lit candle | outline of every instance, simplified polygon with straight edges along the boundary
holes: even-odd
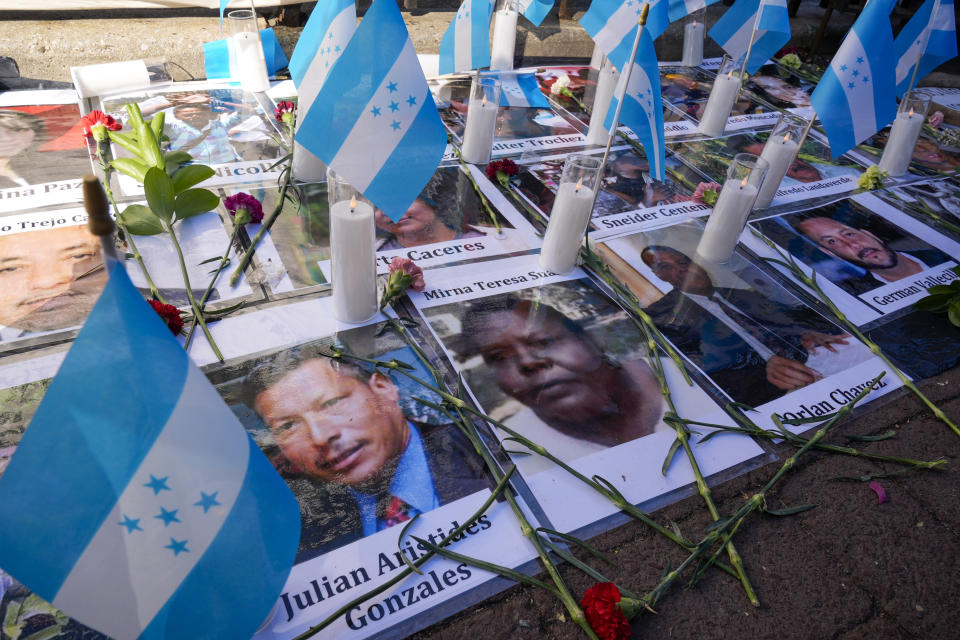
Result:
[[[734,77],[734,71],[732,70],[726,74],[717,74],[698,128],[701,133],[708,136],[719,136],[723,134],[727,121],[740,90],[741,82],[739,72]]]
[[[349,201],[343,200],[332,204],[330,211],[330,234],[333,308],[336,319],[344,322],[355,323],[365,322],[377,314],[374,211],[370,203],[357,200],[355,196]]]
[[[250,92],[262,92],[269,89],[269,81],[259,33],[252,31],[241,31],[234,34],[229,40],[228,45],[230,54],[231,70],[231,79],[239,81],[243,90]]]
[[[891,176],[900,176],[907,173],[919,135],[925,119],[925,114],[915,114],[912,108],[907,112],[898,113],[890,131],[879,165],[880,169],[887,172]]]
[[[760,188],[756,203],[757,208],[769,207],[783,178],[793,162],[799,149],[798,142],[790,136],[792,132],[788,131],[781,135],[771,135],[766,142],[760,157],[768,162],[770,167]]]
[[[618,72],[609,59],[604,58],[599,74],[586,140],[587,144],[596,145],[606,145],[609,137],[609,133],[604,124],[610,104],[619,76]]]
[[[681,64],[684,66],[697,66],[703,61],[704,23],[694,20],[684,26],[684,31],[683,52]]]
[[[516,37],[518,14],[516,0],[506,0],[500,10],[496,11],[492,45],[490,70],[512,70]]]
[[[568,182],[559,185],[544,238],[540,256],[540,265],[546,269],[559,274],[570,272],[575,266],[580,246],[590,218],[595,191],[582,185],[582,180],[575,184]]]
[[[477,99],[472,97],[468,104],[468,110],[461,152],[462,159],[466,162],[480,164],[488,162],[490,158],[498,111],[498,105],[487,101],[486,96]]]
[[[696,251],[697,255],[708,262],[721,263],[728,261],[733,252],[758,195],[757,185],[761,183],[769,166],[766,161],[752,154],[743,153],[735,155],[727,172],[727,179],[713,208]]]

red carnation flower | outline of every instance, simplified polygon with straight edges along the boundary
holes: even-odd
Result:
[[[296,105],[290,101],[282,101],[277,104],[274,112],[277,123],[290,125],[294,122]]]
[[[502,173],[507,177],[515,175],[518,173],[518,167],[515,162],[509,159],[503,159],[490,162],[485,169],[485,173],[489,179],[503,181],[499,174]]]
[[[99,110],[94,110],[81,118],[81,122],[83,125],[83,135],[88,138],[92,136],[98,141],[105,141],[107,137],[107,130],[118,131],[123,127],[112,117]]]
[[[627,618],[620,606],[622,597],[614,582],[596,583],[597,584],[587,590],[581,602],[587,620],[593,630],[601,640],[624,640],[632,635],[632,631]]]
[[[425,286],[423,271],[412,259],[400,257],[394,257],[389,267],[390,276],[397,280],[408,281],[404,276],[409,277],[408,287],[416,292],[420,292],[424,290]],[[400,275],[394,276],[398,271]]]
[[[179,335],[183,329],[184,323],[181,317],[179,309],[173,305],[163,303],[158,300],[148,300],[150,305],[166,324],[174,335]]]
[[[233,217],[237,225],[247,224],[248,222],[259,223],[263,220],[263,211],[261,202],[255,197],[242,191],[225,199],[224,205],[229,214]]]

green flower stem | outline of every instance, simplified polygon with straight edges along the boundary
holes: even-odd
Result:
[[[235,224],[228,244],[222,257],[199,303],[201,315],[205,307],[205,304],[209,297],[222,271],[225,267],[229,260],[229,254],[232,247],[237,238],[240,229],[242,225]],[[185,350],[189,350],[194,333],[199,321],[196,314],[191,322],[191,326],[185,340]]]
[[[457,408],[473,415],[508,434],[510,438],[528,449],[552,462],[605,497],[619,509],[636,519],[642,522],[690,552],[695,547],[651,518],[647,514],[633,505],[617,492],[613,491],[596,480],[585,476],[563,461],[553,455],[541,445],[528,439],[509,427],[479,411],[474,409],[461,399],[435,386],[429,384],[406,371],[395,362],[388,362],[365,358],[336,351],[331,357],[351,359],[368,363],[378,367],[394,370],[427,389],[432,391]],[[718,564],[718,566],[732,576],[738,578],[738,574],[731,568]],[[443,409],[422,399],[417,399],[422,403],[437,409]],[[486,450],[481,446],[482,456]]]
[[[291,146],[289,161],[283,173],[283,180],[281,189],[279,193],[279,198],[273,210],[251,241],[250,245],[241,257],[238,265],[232,274],[229,282],[231,286],[235,286],[249,263],[261,239],[271,228],[282,210],[286,200],[286,195],[290,186],[292,174],[293,151]]]
[[[108,199],[114,210],[115,214],[114,220],[123,233],[125,239],[129,245],[135,260],[144,276],[152,296],[162,303],[167,304],[167,302],[161,294],[152,279],[136,246],[133,236],[119,218],[120,212],[110,185],[110,178],[113,168],[105,159],[103,155],[102,143],[95,141],[97,149],[96,153],[101,170],[104,175],[103,187]]]
[[[462,159],[460,150],[454,143],[451,133],[447,134],[448,141],[456,156],[458,163],[469,180],[484,209],[496,230],[498,235],[502,232],[500,224],[495,213],[492,209],[488,200],[480,188],[469,169],[468,165]]]
[[[318,624],[297,636],[292,640],[305,640],[315,635],[331,624],[340,617],[357,606],[390,588],[412,574],[415,570],[408,566],[384,583],[343,605]],[[440,546],[448,545],[488,510],[493,503],[505,490],[508,486],[508,481],[513,471],[513,468],[506,473],[488,498],[472,516],[442,539]],[[435,555],[433,551],[427,551],[411,564],[418,569]]]
[[[934,220],[939,224],[948,230],[956,234],[960,235],[960,227],[941,216],[935,212],[922,200],[918,200],[918,202],[924,214],[925,214]]]
[[[186,292],[194,315],[194,320],[199,323],[211,347],[219,361],[223,362],[223,357],[204,320],[201,306],[197,302],[193,293],[182,250],[173,228],[170,224],[164,221],[164,225],[171,239],[177,253],[183,279],[186,288]]]
[[[649,607],[656,603],[680,575],[727,534],[732,534],[749,515],[763,506],[767,495],[789,470],[793,468],[801,456],[816,445],[838,421],[850,413],[854,407],[884,376],[885,372],[879,375],[850,402],[839,410],[828,421],[824,422],[810,440],[787,460],[761,490],[749,498],[738,510],[735,514],[706,535],[696,547],[695,551],[674,570],[668,573],[657,586],[641,599]]]
[[[756,236],[779,255],[781,259],[763,258],[768,262],[781,265],[788,269],[793,276],[813,291],[816,295],[831,311],[848,331],[868,346],[872,352],[884,362],[897,376],[905,387],[912,391],[936,417],[950,428],[956,435],[960,436],[960,428],[950,420],[944,412],[924,395],[908,376],[903,373],[889,358],[876,343],[871,340],[852,322],[845,316],[831,299],[822,290],[816,280],[815,271],[813,277],[807,275],[797,264],[793,257],[786,254],[770,240],[755,230],[751,230]]]

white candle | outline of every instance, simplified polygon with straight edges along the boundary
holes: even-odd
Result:
[[[249,92],[262,92],[269,89],[269,81],[262,47],[258,32],[245,31],[234,34],[229,40],[229,45],[231,68],[231,79],[240,81],[242,89]]]
[[[602,50],[599,45],[595,44],[592,54],[591,58],[590,67],[597,70],[601,69],[604,58],[604,54]]]
[[[487,101],[485,96],[481,98],[473,98],[469,99],[467,117],[461,150],[462,159],[466,162],[480,164],[488,162],[490,158],[499,106]]]
[[[606,145],[610,134],[604,126],[604,124],[612,97],[618,80],[619,74],[608,59],[605,59],[600,70],[586,139],[587,144],[598,145]]]
[[[898,113],[889,134],[887,142],[879,164],[880,169],[887,172],[891,176],[900,176],[907,173],[920,132],[924,122],[925,116],[914,113],[912,109],[908,112],[902,112]]]
[[[704,26],[702,22],[698,22],[696,20],[685,25],[684,30],[683,53],[681,64],[684,66],[694,66],[698,65],[702,62],[703,58]]]
[[[518,14],[515,10],[508,8],[496,12],[490,66],[490,70],[512,70],[515,45]]]
[[[761,185],[755,207],[760,208],[769,207],[784,176],[791,165],[799,149],[797,141],[790,138],[790,131],[782,136],[770,137],[764,147],[760,157],[768,162],[770,166]]]
[[[337,320],[352,323],[359,323],[371,319],[377,312],[374,212],[373,208],[368,202],[344,200],[333,204],[330,211],[332,294],[334,313]]]
[[[593,190],[578,183],[566,182],[559,186],[550,216],[539,259],[540,265],[544,268],[558,274],[567,273],[574,268],[585,231],[591,215],[594,196]]]
[[[727,121],[740,89],[740,78],[738,73],[735,78],[732,72],[727,74],[718,74],[715,80],[698,128],[701,134],[712,136],[719,136],[723,134]]]
[[[723,263],[728,261],[734,250],[747,218],[752,209],[758,193],[757,187],[747,183],[747,178],[740,182],[727,182],[723,187],[704,230],[696,251],[697,255],[710,262]]]

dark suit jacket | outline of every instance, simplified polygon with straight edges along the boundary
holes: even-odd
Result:
[[[359,509],[350,491],[342,486],[318,482],[310,478],[301,476],[287,480],[301,505],[302,529],[299,551],[296,559],[298,563],[328,552],[362,538],[363,532]],[[435,426],[416,424],[422,440],[437,495],[441,505],[490,487],[482,461],[469,442],[453,424]]]
[[[713,315],[675,288],[645,310],[664,335],[711,377],[717,385],[735,400],[752,406],[758,406],[783,395],[784,391],[769,383],[766,378],[766,361],[735,332]],[[757,338],[778,355],[805,363],[808,355],[802,344],[801,336],[808,331],[837,334],[838,329],[810,309],[784,305],[751,290],[739,289],[717,289],[716,293],[774,334]]]

